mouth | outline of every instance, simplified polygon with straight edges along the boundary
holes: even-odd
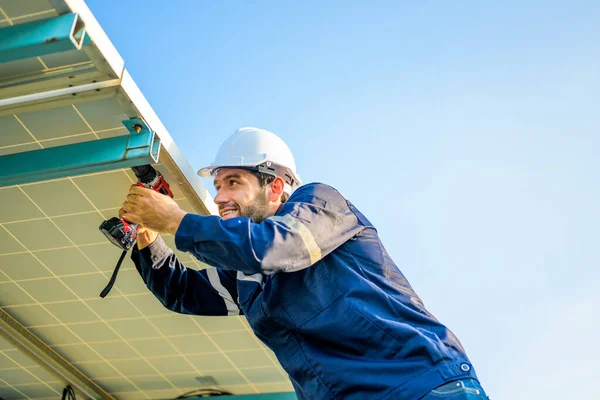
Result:
[[[220,216],[224,219],[232,218],[236,216],[237,216],[238,212],[237,208],[231,209],[232,208],[228,209],[225,209],[220,211]]]

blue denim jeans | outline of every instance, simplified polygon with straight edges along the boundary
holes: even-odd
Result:
[[[474,379],[464,379],[447,383],[436,388],[420,399],[421,400],[438,400],[442,399],[457,400],[489,400],[478,381]]]

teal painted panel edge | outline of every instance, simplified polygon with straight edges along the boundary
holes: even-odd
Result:
[[[90,37],[89,34],[88,35],[86,31],[84,35],[83,46],[87,46],[92,44],[93,42]]]
[[[85,36],[85,29],[77,14],[66,14],[54,18],[44,19],[22,24],[0,28],[0,63],[18,60],[75,49],[81,49]]]
[[[280,393],[274,393],[254,394],[244,395],[222,396],[216,396],[221,400],[297,400],[297,395],[293,392],[284,392]],[[198,398],[190,398],[187,400],[200,399]]]
[[[1,156],[0,161],[0,187],[46,180],[129,167],[157,162],[160,148],[160,142],[154,140],[154,133],[149,131],[129,135],[80,143]]]

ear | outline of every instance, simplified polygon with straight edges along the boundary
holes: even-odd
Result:
[[[275,180],[270,183],[271,190],[269,194],[269,201],[272,202],[277,202],[280,198],[284,191],[284,188],[285,184],[282,178],[280,177],[276,177]]]

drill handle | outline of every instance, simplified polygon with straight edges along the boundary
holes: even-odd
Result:
[[[174,195],[171,190],[170,186],[159,171],[156,171],[156,176],[152,181],[147,183],[143,183],[139,181],[137,183],[138,186],[154,190],[162,194],[167,195],[173,199]]]

